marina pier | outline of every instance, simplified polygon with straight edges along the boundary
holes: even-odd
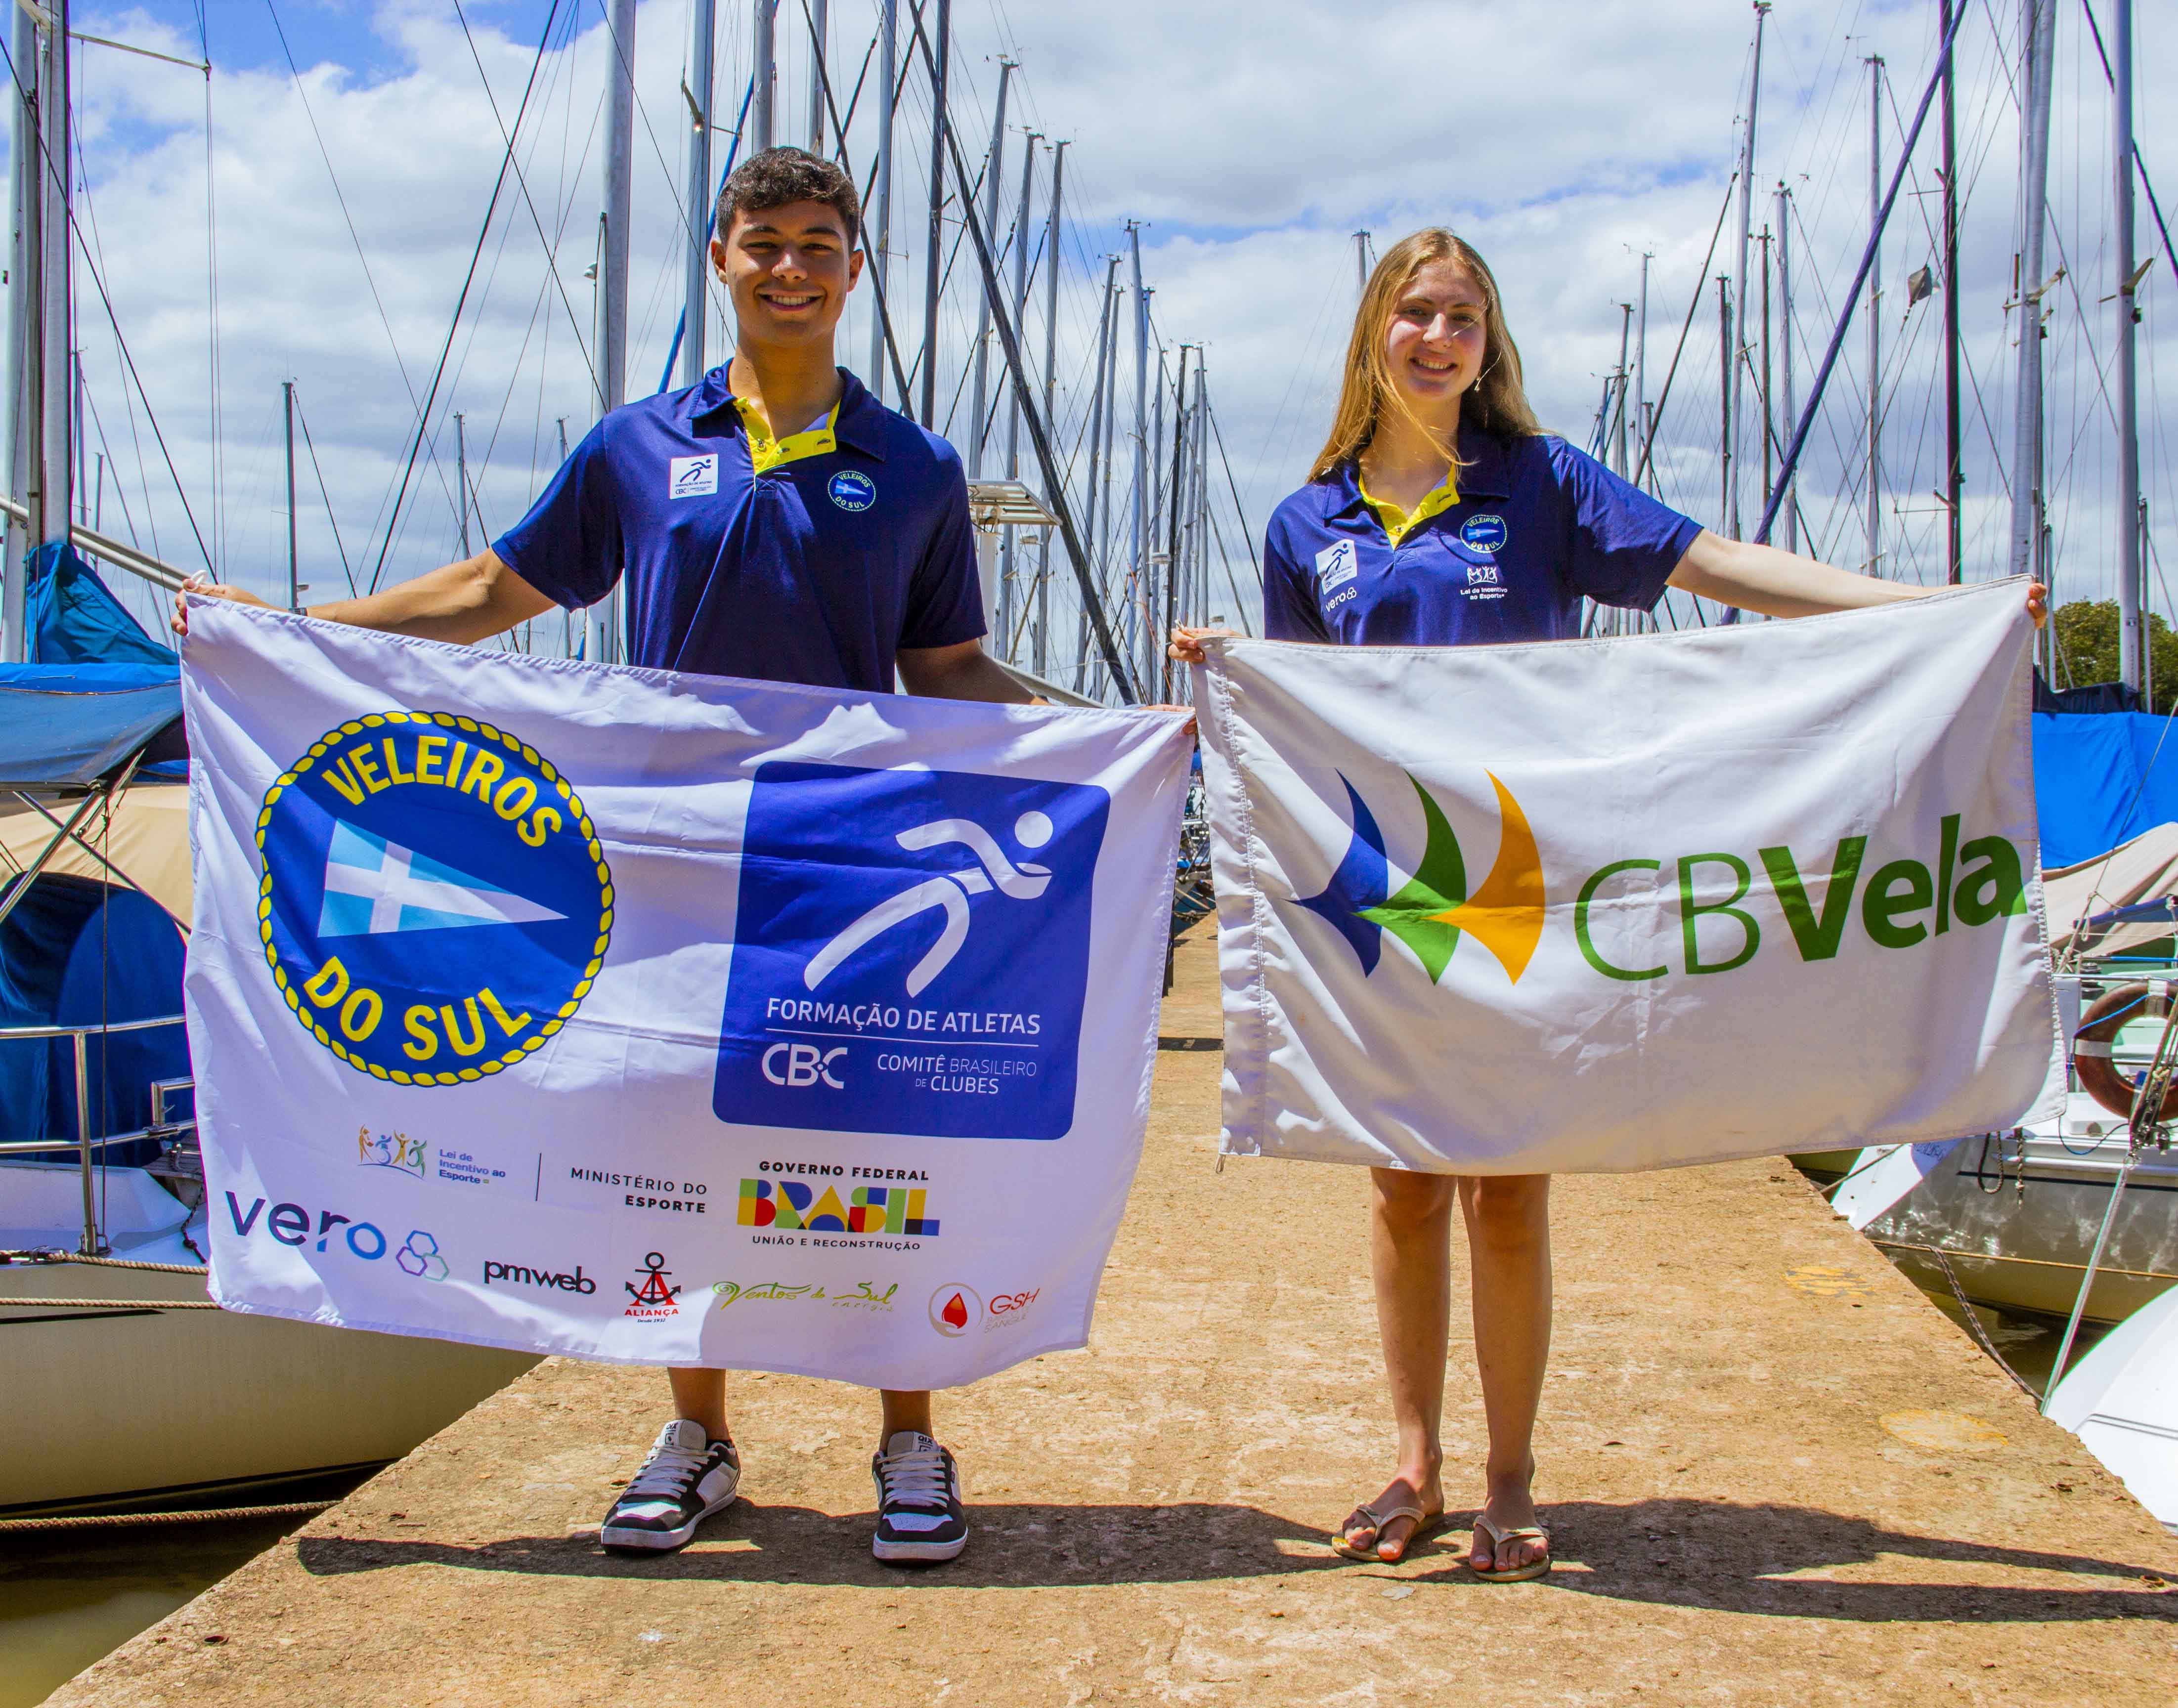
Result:
[[[1398,1567],[1338,1560],[1327,1537],[1388,1476],[1393,1449],[1367,1277],[1366,1176],[1357,1169],[1236,1160],[1215,1167],[1219,1067],[1214,937],[1200,926],[1179,945],[1146,1149],[1087,1351],[1050,1356],[939,1399],[940,1430],[959,1454],[975,1533],[963,1558],[935,1570],[886,1569],[870,1559],[869,1404],[844,1387],[771,1375],[731,1378],[745,1497],[678,1555],[627,1560],[598,1547],[594,1526],[665,1417],[653,1372],[548,1360],[267,1552],[60,1689],[54,1707],[652,1703],[725,1691],[777,1705],[1478,1702],[2169,1705],[2178,1681],[2178,1542],[1781,1160],[1557,1183],[1557,1329],[1538,1438],[1538,1492],[1558,1563],[1545,1583],[1494,1586],[1464,1569],[1467,1502],[1480,1498],[1483,1422],[1458,1301],[1448,1390],[1446,1488],[1455,1524]]]

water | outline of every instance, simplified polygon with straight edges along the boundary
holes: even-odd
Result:
[[[284,1518],[0,1534],[0,1708],[33,1708],[67,1680],[280,1541],[309,1520],[303,1514]],[[360,1481],[353,1477],[257,1492],[251,1499],[268,1503],[339,1497]]]
[[[1984,1306],[1970,1307],[2003,1360],[2029,1383],[2038,1400],[2044,1391],[2063,1336],[2063,1323],[2043,1318],[2015,1316]],[[2077,1368],[2082,1356],[2109,1331],[2108,1325],[2082,1322],[2066,1365],[2068,1371]],[[1962,1310],[1947,1286],[1940,1283],[1921,1286],[1925,1296],[1965,1332]],[[1918,1284],[1920,1279],[1910,1269],[1904,1271]]]

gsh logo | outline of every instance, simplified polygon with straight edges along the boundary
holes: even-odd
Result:
[[[760,1063],[764,1078],[774,1085],[803,1089],[820,1083],[836,1089],[845,1089],[845,1083],[834,1073],[835,1064],[850,1053],[845,1045],[822,1051],[814,1045],[780,1043],[764,1050]]]

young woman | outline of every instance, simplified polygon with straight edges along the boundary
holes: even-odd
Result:
[[[1370,278],[1355,318],[1333,428],[1305,487],[1285,499],[1269,523],[1265,553],[1265,633],[1270,639],[1344,644],[1461,645],[1577,636],[1583,599],[1646,611],[1671,587],[1780,618],[1869,606],[1917,597],[1919,591],[1707,532],[1540,428],[1524,396],[1520,362],[1490,269],[1452,232],[1427,228],[1390,248]],[[1469,1563],[1480,1576],[1506,1582],[1540,1577],[1550,1569],[1549,1539],[1533,1503],[1531,1439],[1547,1360],[1552,1303],[1546,1176],[1467,1177],[1372,1168],[1371,1257],[1377,1311],[1398,1432],[1398,1458],[1391,1482],[1346,1518],[1335,1546],[1349,1556],[1395,1561],[1445,1520],[1440,1428],[1450,1321],[1449,1246],[1455,1198],[1468,1235],[1477,1366],[1490,1438],[1484,1500],[1475,1520]],[[1203,630],[1178,630],[1170,656],[1201,663]],[[2044,589],[2032,587],[2027,601],[2038,625],[2044,619]]]

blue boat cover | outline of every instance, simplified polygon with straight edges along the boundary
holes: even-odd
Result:
[[[25,603],[30,660],[43,663],[123,663],[161,666],[178,679],[178,664],[175,652],[150,637],[72,547],[53,540],[30,554]]]
[[[26,610],[35,663],[0,666],[0,788],[79,789],[118,767],[180,718],[178,657],[149,636],[72,548],[53,541],[30,554]],[[143,774],[186,775],[175,766]]]
[[[2158,825],[2178,820],[2178,732],[2171,718],[2135,712],[2035,714],[2033,718],[2036,790],[2044,867],[2049,870],[2092,859]]]

